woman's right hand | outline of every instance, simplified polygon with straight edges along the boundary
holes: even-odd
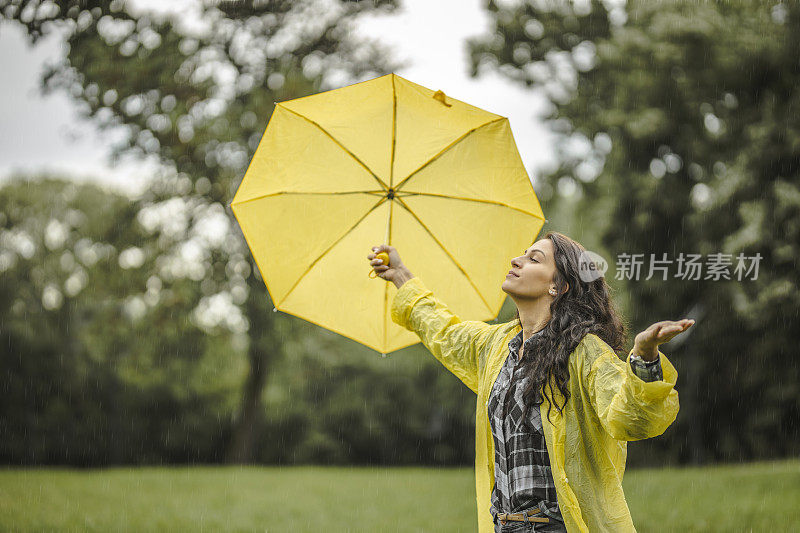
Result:
[[[394,283],[398,288],[406,281],[414,277],[402,262],[398,253],[395,247],[383,244],[372,247],[373,252],[367,256],[373,269],[378,277]],[[379,252],[386,252],[389,256],[389,266],[383,264],[381,259],[375,257]]]

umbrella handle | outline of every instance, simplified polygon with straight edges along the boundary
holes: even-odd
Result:
[[[388,266],[390,264],[389,261],[389,257],[387,253],[385,252],[381,252],[376,255],[376,258],[380,258],[382,260],[383,264]],[[371,279],[378,277],[377,274],[374,269],[371,269],[368,273],[368,277]],[[374,276],[371,274],[375,274]]]

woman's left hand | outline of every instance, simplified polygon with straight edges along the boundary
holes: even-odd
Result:
[[[658,345],[662,344],[667,342],[690,327],[696,322],[692,319],[683,319],[678,321],[671,321],[667,320],[654,323],[635,337],[634,346],[634,353],[646,361],[650,361],[655,360],[658,356]]]

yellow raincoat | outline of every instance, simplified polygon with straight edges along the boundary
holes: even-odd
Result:
[[[571,396],[561,414],[554,404],[547,419],[548,398],[544,397],[540,412],[560,509],[568,532],[610,532],[635,531],[621,485],[627,456],[627,442],[661,435],[675,419],[680,408],[676,389],[677,371],[663,353],[659,351],[664,381],[644,382],[630,369],[630,353],[626,363],[618,357],[610,346],[594,334],[587,334],[569,357],[569,386]],[[491,533],[494,528],[489,510],[491,493],[494,483],[494,447],[488,416],[488,399],[490,391],[509,352],[508,343],[521,329],[517,320],[499,324],[488,324],[481,321],[463,321],[438,300],[419,278],[414,277],[403,284],[394,296],[391,312],[393,321],[418,335],[423,343],[440,362],[477,394],[475,473],[479,533]],[[555,404],[561,406],[563,397],[554,385]]]

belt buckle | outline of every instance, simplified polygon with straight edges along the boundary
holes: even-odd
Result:
[[[529,515],[537,513],[540,509],[535,509],[537,510],[524,511],[521,513],[523,517],[524,521],[526,525],[530,526],[531,529],[533,529],[532,521],[528,520],[532,517]]]

